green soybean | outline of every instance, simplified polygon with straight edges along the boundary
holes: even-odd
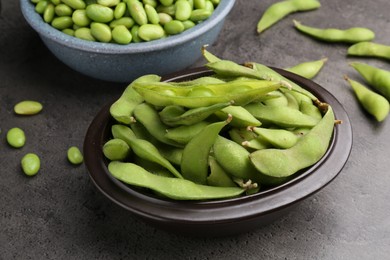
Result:
[[[54,19],[55,13],[54,5],[50,3],[49,3],[45,9],[43,14],[43,18],[46,23],[49,23]]]
[[[306,78],[311,79],[315,77],[320,71],[328,60],[327,58],[311,61],[307,61],[285,69],[286,70]]]
[[[165,32],[162,26],[157,24],[145,24],[140,26],[138,31],[138,35],[142,40],[146,41],[150,41],[160,39],[164,37],[165,36]]]
[[[73,21],[71,17],[67,16],[63,16],[59,17],[56,17],[52,20],[51,25],[55,28],[59,30],[62,30],[71,27],[73,25]]]
[[[192,8],[189,2],[185,0],[179,0],[175,2],[175,6],[176,10],[175,14],[175,18],[180,21],[184,21],[189,20],[190,16],[191,16]]]
[[[116,27],[117,26],[122,25],[126,27],[128,29],[132,28],[135,22],[134,21],[131,17],[124,17],[111,21],[109,25],[112,29]]]
[[[318,162],[326,152],[329,146],[332,136],[334,128],[334,123],[335,119],[332,107],[328,105],[328,110],[320,122],[312,128],[310,132],[303,136],[299,140],[295,145],[288,149],[266,149],[255,151],[249,155],[250,160],[254,167],[258,170],[263,182],[268,185],[274,185],[279,184],[289,178],[295,173]]]
[[[213,12],[207,9],[195,9],[191,12],[190,19],[191,21],[195,22],[199,22],[205,20],[211,16],[212,13]]]
[[[153,174],[145,170],[141,167],[135,164],[129,163],[125,163],[114,161],[108,165],[109,172],[116,178],[124,182],[129,184],[146,188],[153,190],[169,198],[177,200],[196,200],[219,199],[235,197],[243,193],[245,190],[238,187],[218,187],[196,184],[188,180],[159,176]]]
[[[375,117],[376,120],[380,122],[386,119],[389,113],[390,107],[389,103],[386,98],[379,94],[371,90],[362,84],[345,76],[345,78],[352,88],[359,102],[368,113]]]
[[[56,15],[59,16],[72,16],[73,11],[72,8],[65,4],[60,4],[56,6],[55,5],[55,10],[54,10]]]
[[[110,42],[112,39],[112,33],[111,29],[108,25],[103,23],[94,22],[92,23],[91,24],[91,33],[94,38],[101,42]]]
[[[150,75],[145,75],[140,77],[136,79],[126,87],[122,94],[110,107],[110,113],[113,118],[119,122],[125,124],[129,124],[134,121],[133,114],[134,108],[138,105],[143,102],[143,98],[135,91],[133,87],[135,83],[140,82],[159,82],[161,78],[160,76],[152,74],[148,74]]]
[[[42,104],[39,102],[31,100],[23,100],[25,101],[18,102],[14,107],[14,112],[19,115],[34,115],[39,113],[43,108]]]
[[[389,71],[372,66],[365,63],[355,62],[350,63],[350,64],[369,84],[372,87],[384,96],[389,100],[390,100],[390,71]]]
[[[115,42],[119,44],[128,44],[130,43],[132,39],[132,35],[130,31],[123,25],[117,25],[112,31],[112,37],[114,41]]]
[[[117,6],[120,2],[122,0],[96,0],[98,4],[109,7],[113,7]]]
[[[218,122],[207,125],[207,126],[191,139],[184,149],[183,154],[181,165],[181,170],[183,177],[187,179],[195,182],[201,184],[207,184],[208,168],[208,160],[210,151],[219,133],[225,125],[226,126],[231,120],[230,116],[226,121]]]
[[[145,11],[147,15],[148,21],[153,24],[159,24],[160,20],[160,18],[156,10],[153,6],[146,4],[145,5]]]
[[[299,22],[294,20],[294,24],[296,29],[301,32],[306,34],[318,40],[329,42],[338,42],[353,43],[373,40],[375,37],[375,33],[371,30],[367,28],[361,27],[354,27],[344,30],[336,28],[328,28],[324,29],[307,26]]]
[[[45,10],[49,3],[47,0],[42,0],[38,2],[35,7],[35,11],[40,14],[43,14]]]
[[[39,172],[40,168],[40,159],[37,154],[31,153],[26,153],[21,160],[21,166],[23,171],[25,175],[29,176],[33,176],[37,174]]]
[[[72,146],[68,148],[67,153],[67,157],[69,162],[75,165],[77,165],[83,163],[84,159],[83,155],[79,148],[75,146]]]
[[[349,47],[347,51],[347,54],[353,56],[360,56],[375,57],[387,59],[390,59],[390,46],[373,42],[359,42]]]
[[[177,20],[173,20],[164,24],[164,29],[167,34],[172,35],[178,34],[184,31],[185,29],[184,25],[181,21]]]
[[[82,0],[61,0],[61,2],[69,6],[74,9],[85,9],[86,7],[86,3]]]
[[[24,132],[21,128],[17,127],[16,127],[9,129],[7,132],[6,139],[9,145],[15,148],[20,148],[24,146],[26,141],[26,137]]]
[[[114,10],[114,17],[115,19],[119,19],[123,17],[126,12],[127,8],[127,6],[125,2],[121,2],[117,4]]]
[[[112,125],[112,133],[114,138],[118,138],[124,140],[130,147],[135,154],[141,158],[151,161],[160,165],[164,167],[169,170],[172,174],[178,178],[183,178],[181,174],[173,167],[169,161],[162,156],[158,150],[153,144],[146,140],[137,138],[136,136],[129,127],[122,125]]]
[[[86,10],[75,10],[72,15],[72,17],[73,23],[81,27],[83,27],[88,26],[91,22],[87,15]]]
[[[144,25],[148,23],[148,20],[146,12],[142,3],[137,0],[128,0],[127,3],[128,9],[130,13],[132,18],[133,18],[139,26]]]
[[[92,20],[96,22],[103,23],[108,23],[114,19],[114,10],[109,7],[104,6],[97,4],[91,4],[86,7],[86,13],[88,17]]]
[[[83,28],[76,29],[74,32],[75,37],[77,37],[77,38],[89,41],[96,41],[96,40],[92,34],[91,31],[91,29],[86,27],[81,27]]]
[[[291,13],[303,11],[308,11],[318,9],[321,5],[318,0],[287,0],[283,1],[280,1],[273,4],[268,7],[264,12],[262,16],[257,25],[257,32],[260,33],[267,29]]]

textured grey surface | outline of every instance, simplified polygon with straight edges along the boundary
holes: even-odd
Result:
[[[71,145],[82,146],[85,133],[89,124],[102,105],[120,94],[125,85],[94,80],[74,72],[52,56],[36,34],[24,21],[19,9],[18,1],[2,1],[0,21],[0,155],[0,259],[386,259],[390,252],[390,213],[389,200],[390,171],[388,166],[390,136],[389,121],[378,124],[360,108],[342,76],[347,74],[354,78],[360,78],[348,65],[349,61],[363,59],[346,57],[346,44],[328,44],[312,40],[294,30],[291,22],[293,18],[318,27],[334,27],[367,26],[377,33],[376,42],[390,44],[390,18],[388,14],[390,3],[386,0],[367,1],[337,0],[322,1],[322,6],[318,11],[293,14],[259,36],[255,34],[255,26],[263,10],[274,1],[268,0],[256,1],[238,0],[234,9],[227,20],[217,43],[208,49],[222,57],[240,62],[255,61],[278,67],[287,67],[303,61],[312,60],[326,56],[330,59],[315,81],[327,89],[342,102],[351,119],[354,142],[350,158],[340,175],[330,184],[318,193],[304,201],[289,214],[270,225],[248,233],[226,238],[191,238],[170,234],[150,227],[104,197],[92,184],[84,166],[71,166],[66,160],[66,150]],[[41,172],[33,178],[26,178],[20,170],[19,161],[23,154],[30,151],[39,154],[42,160]],[[11,111],[16,102],[24,99],[34,99],[43,102],[44,110],[41,114],[31,117],[17,117]],[[5,132],[16,125],[26,130],[27,144],[21,149],[12,149],[5,143]],[[390,62],[365,58],[365,62],[390,70]],[[198,61],[195,65],[202,65],[204,61]]]

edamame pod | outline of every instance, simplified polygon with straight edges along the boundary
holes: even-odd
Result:
[[[382,69],[363,63],[355,62],[350,63],[350,64],[372,87],[383,95],[388,100],[390,100],[390,71],[389,71]]]
[[[126,124],[129,124],[134,121],[133,115],[133,111],[135,107],[139,104],[143,102],[143,98],[133,89],[133,85],[137,82],[159,82],[161,78],[160,76],[152,74],[146,75],[140,77],[136,79],[130,84],[127,87],[123,92],[120,98],[113,103],[110,108],[110,113],[113,118],[119,122]]]
[[[267,29],[288,15],[292,13],[302,11],[306,11],[318,9],[321,5],[318,0],[283,0],[285,1],[280,1],[273,4],[266,9],[262,16],[257,25],[257,32],[260,33]]]
[[[184,148],[182,160],[181,165],[181,171],[184,178],[195,182],[201,184],[207,184],[208,168],[208,159],[210,151],[218,135],[222,128],[232,120],[231,116],[225,121],[213,123],[207,126],[203,129],[195,136],[190,141]]]
[[[359,27],[355,27],[343,30],[335,28],[327,28],[325,29],[312,27],[304,25],[298,21],[294,20],[294,25],[297,30],[310,36],[318,40],[329,42],[337,42],[354,43],[373,40],[375,37],[375,33],[371,30],[367,28]]]
[[[372,42],[359,42],[349,47],[347,53],[348,55],[357,56],[362,56],[375,57],[387,59],[390,59],[390,46],[388,45],[381,44]]]
[[[252,103],[245,106],[245,107],[252,115],[258,119],[263,123],[269,123],[277,125],[283,127],[313,127],[318,123],[318,119],[312,117],[304,114],[301,111],[287,107],[270,106],[266,106],[259,103]]]
[[[123,160],[129,156],[131,150],[128,144],[123,140],[118,138],[114,138],[106,142],[103,146],[103,153],[108,160],[114,161],[119,160]]]
[[[287,130],[283,129],[275,129],[261,128],[256,127],[252,128],[252,132],[253,131],[264,139],[269,143],[272,144],[273,147],[283,149],[287,149],[295,145],[298,141],[299,137],[293,133]]]
[[[349,78],[349,77],[345,76],[345,78],[352,88],[359,102],[368,113],[375,117],[377,121],[381,122],[388,116],[390,108],[389,102],[383,96],[372,91],[362,84]]]
[[[253,165],[259,172],[262,177],[263,182],[268,185],[272,185],[279,184],[289,178],[295,173],[318,162],[326,152],[329,146],[333,133],[335,120],[333,111],[331,106],[328,106],[328,110],[322,119],[317,125],[313,127],[311,131],[302,137],[300,139],[294,146],[288,149],[267,149],[255,151],[249,155],[250,160]]]
[[[159,114],[162,122],[168,126],[191,125],[199,122],[204,120],[210,116],[218,111],[227,107],[232,103],[230,102],[223,103],[218,103],[210,106],[204,107],[193,108],[185,111],[182,107],[176,106],[168,106],[163,109]],[[227,118],[227,112],[224,116],[224,118]]]
[[[203,129],[212,122],[205,121],[201,121],[190,125],[183,125],[173,128],[171,128],[167,129],[166,137],[178,143],[185,144],[186,144]]]
[[[145,170],[141,167],[132,163],[125,163],[114,161],[108,165],[109,172],[116,178],[128,184],[151,189],[169,198],[177,200],[196,200],[219,199],[235,197],[243,193],[245,190],[238,187],[218,187],[196,184],[188,180],[183,179],[158,176],[151,173]]]
[[[137,138],[130,128],[126,126],[117,124],[112,126],[112,133],[114,138],[118,138],[124,140],[130,147],[135,154],[141,158],[146,159],[144,160],[149,160],[162,166],[169,170],[172,174],[178,178],[183,178],[181,174],[172,166],[170,162],[161,155],[158,150],[153,144],[146,140]]]
[[[222,167],[219,164],[214,157],[210,156],[209,159],[210,174],[207,178],[207,185],[213,186],[226,187],[237,187],[236,183],[235,183]]]
[[[286,70],[306,78],[311,79],[315,77],[320,71],[321,70],[328,59],[326,58],[325,58],[317,60],[304,62],[291,67],[284,69]]]
[[[231,125],[235,127],[239,127],[256,126],[260,126],[261,122],[257,119],[243,107],[239,106],[230,105],[220,110],[215,113],[220,119],[225,118],[230,114],[233,118],[229,125]]]

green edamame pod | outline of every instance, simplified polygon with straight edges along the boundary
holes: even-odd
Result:
[[[219,133],[225,125],[226,126],[231,120],[230,116],[226,121],[218,122],[210,124],[203,129],[195,136],[191,139],[189,143],[185,146],[182,159],[181,166],[181,171],[184,178],[195,182],[201,184],[207,184],[208,168],[208,159],[210,151]]]
[[[259,126],[260,126],[261,122],[257,119],[243,107],[239,106],[230,105],[214,113],[220,118],[225,118],[230,114],[233,118],[229,125],[236,127]]]
[[[222,60],[210,52],[206,50],[207,46],[208,45],[204,45],[201,50],[202,52],[203,57],[210,63],[214,63],[215,62],[220,61]]]
[[[322,114],[318,107],[314,105],[311,101],[309,102],[302,100],[300,103],[299,109],[302,113],[317,119],[320,120],[321,120],[322,116]]]
[[[337,42],[354,43],[373,40],[375,37],[375,33],[371,30],[367,28],[359,27],[355,27],[343,30],[335,28],[327,28],[325,29],[312,27],[304,25],[298,21],[294,20],[294,25],[297,30],[310,36],[318,40],[329,42]]]
[[[299,103],[297,99],[295,99],[295,97],[288,92],[285,92],[284,94],[286,98],[287,102],[287,107],[289,107],[293,109],[297,109],[298,111],[299,107]]]
[[[266,9],[262,16],[257,25],[257,32],[260,33],[267,29],[291,13],[303,11],[308,11],[318,9],[321,5],[318,0],[283,0],[285,1],[280,1],[273,4]]]
[[[293,133],[287,130],[283,129],[275,129],[261,128],[256,127],[252,128],[252,132],[253,131],[260,136],[269,143],[272,144],[273,147],[283,149],[287,149],[295,145],[298,141],[299,137]]]
[[[135,107],[139,104],[143,102],[143,98],[133,89],[133,85],[137,82],[159,82],[161,78],[160,76],[152,74],[148,74],[150,75],[145,75],[140,77],[136,79],[130,84],[127,87],[122,94],[120,98],[113,103],[110,108],[110,113],[113,118],[119,122],[125,124],[129,124],[134,121],[133,115],[133,111]]]
[[[257,70],[260,74],[273,80],[278,80],[284,82],[285,82],[290,86],[291,90],[298,92],[307,96],[314,101],[319,100],[313,94],[292,81],[283,76],[279,73],[269,67],[262,64],[253,62],[249,62],[244,65],[251,67],[255,70]]]
[[[166,126],[161,121],[157,111],[148,103],[141,103],[134,108],[134,115],[137,121],[141,123],[147,130],[151,135],[161,142],[177,147],[182,147],[183,145],[175,142],[165,136],[166,132]]]
[[[183,125],[173,128],[171,128],[167,129],[166,137],[178,143],[185,144],[186,144],[196,135],[204,128],[212,122],[205,121],[201,121],[190,125]]]
[[[318,123],[318,119],[312,117],[304,114],[300,111],[289,107],[267,106],[263,105],[259,103],[252,103],[245,106],[245,107],[252,115],[258,119],[263,123],[269,123],[277,125],[283,127],[313,127]]]
[[[141,158],[146,159],[144,160],[149,160],[162,166],[169,170],[172,174],[178,178],[183,178],[181,174],[172,166],[172,164],[161,155],[158,150],[153,144],[146,140],[137,138],[136,136],[129,127],[122,125],[112,125],[112,133],[115,138],[121,139],[127,143],[135,154]]]
[[[26,141],[26,137],[24,132],[21,128],[15,127],[7,131],[6,139],[9,145],[15,148],[20,148],[24,146]]]
[[[253,139],[257,137],[257,135],[248,129],[246,128],[233,128],[229,130],[229,136],[231,140],[239,144],[242,144],[242,142],[248,141]]]
[[[349,47],[347,53],[348,55],[357,56],[377,57],[379,58],[390,59],[390,46],[388,45],[381,44],[372,42],[359,42]]]
[[[310,132],[303,136],[295,145],[288,149],[267,149],[255,151],[249,155],[250,160],[253,165],[259,172],[264,183],[268,185],[272,185],[279,184],[285,181],[295,173],[318,162],[326,152],[329,146],[333,131],[335,118],[331,106],[328,106],[327,111],[321,121],[317,125],[312,128]]]
[[[288,101],[286,97],[282,92],[278,91],[274,91],[273,94],[275,94],[277,97],[269,99],[262,101],[263,104],[269,106],[288,106]]]
[[[217,161],[228,174],[237,178],[245,180],[250,180],[254,182],[261,183],[260,176],[249,160],[249,152],[243,147],[235,142],[221,136],[218,136],[213,146],[213,152],[215,157]]]
[[[377,121],[381,122],[387,117],[389,113],[390,107],[389,103],[387,99],[381,95],[376,93],[368,88],[362,84],[349,78],[349,77],[345,76],[345,78],[352,88],[358,100],[365,110],[370,114],[375,117]]]
[[[162,122],[167,125],[170,126],[187,125],[191,125],[202,121],[210,116],[216,112],[227,107],[232,103],[226,102],[224,103],[219,103],[209,106],[205,107],[201,107],[185,110],[181,107],[175,106],[168,106],[163,109],[159,114]],[[224,118],[227,118],[227,114],[225,114]]]
[[[285,70],[289,71],[306,78],[311,79],[315,77],[320,71],[323,67],[326,62],[327,62],[327,58],[317,60],[304,62],[296,65],[292,67],[286,68]]]
[[[196,200],[219,199],[234,197],[238,196],[244,192],[244,189],[237,187],[216,187],[196,184],[188,180],[158,176],[148,172],[138,165],[130,163],[125,163],[114,161],[109,164],[108,168],[111,174],[116,178],[128,184],[148,188],[153,190],[169,198],[177,200]]]
[[[217,84],[198,85],[186,88],[173,86],[166,83],[160,84],[135,84],[134,88],[148,103],[159,106],[177,105],[192,108],[210,106],[214,104],[229,102],[233,101],[235,105],[241,105],[246,104],[265,96],[270,92],[280,88],[281,84],[277,82],[262,80],[254,80],[250,81],[245,81],[229,82]]]
[[[235,183],[222,167],[219,164],[214,157],[210,156],[209,159],[210,174],[207,178],[207,185],[213,186],[226,187],[237,187],[236,183]]]
[[[360,74],[373,88],[379,92],[389,100],[390,100],[390,71],[389,71],[372,66],[368,65],[368,64],[356,62],[349,63],[356,71],[360,73]]]

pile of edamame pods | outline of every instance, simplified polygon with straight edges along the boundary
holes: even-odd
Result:
[[[128,44],[132,42],[152,41],[158,39],[171,35],[178,34],[186,30],[207,19],[218,5],[220,0],[107,0],[31,0],[35,5],[35,11],[42,15],[44,21],[59,30],[72,36],[89,41],[110,42],[120,44]]]
[[[116,120],[111,129],[111,136],[103,145],[103,152],[108,161],[108,170],[114,177],[127,184],[146,188],[161,196],[177,200],[200,200],[221,199],[252,194],[266,188],[279,185],[291,179],[301,170],[311,166],[321,159],[327,150],[334,131],[335,117],[331,106],[319,101],[317,97],[297,84],[268,67],[259,63],[251,62],[242,65],[228,60],[220,59],[203,48],[203,55],[207,61],[206,66],[215,74],[183,82],[161,82],[158,75],[145,75],[133,81],[110,107],[110,114]]]
[[[364,79],[368,83],[370,87],[368,87],[358,81],[351,79],[345,74],[344,77],[352,88],[358,101],[367,112],[380,122],[386,119],[390,111],[390,71],[375,67],[365,63],[357,62],[349,63]],[[313,38],[324,42],[353,44],[347,49],[347,55],[351,56],[374,57],[385,59],[390,59],[390,46],[373,42],[375,38],[375,32],[368,28],[362,27],[353,27],[345,29],[333,28],[318,28],[305,25],[298,21],[294,20],[294,27],[300,32]],[[318,0],[283,0],[275,3],[268,7],[263,14],[257,25],[257,32],[261,33],[291,13],[305,11],[310,11],[318,9],[321,5]],[[315,73],[318,73],[319,69],[314,69]],[[316,65],[313,63],[308,63],[309,65]]]

